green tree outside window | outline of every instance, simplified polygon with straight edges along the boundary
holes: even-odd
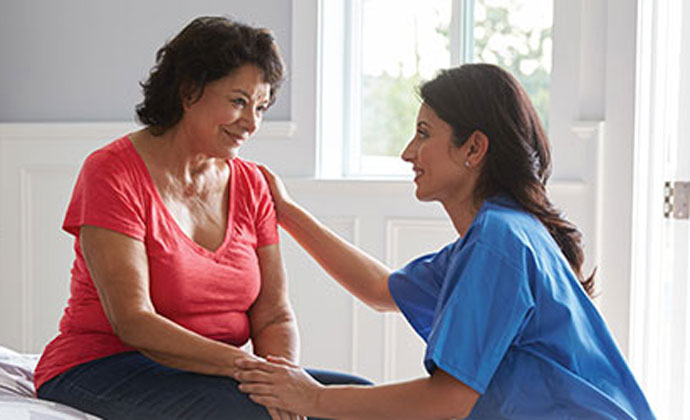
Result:
[[[551,15],[535,19],[524,6],[544,3],[542,10],[552,10],[553,0],[500,0],[475,0],[474,8],[475,16],[473,32],[474,42],[474,61],[492,63],[504,67],[518,78],[529,94],[545,127],[548,121],[552,33]],[[362,74],[362,154],[369,155],[397,156],[414,133],[416,114],[420,102],[415,100],[416,90],[423,79],[419,70],[419,44],[417,41],[414,52],[417,59],[416,73],[405,75],[400,62],[398,74],[391,74],[385,71],[377,75]],[[449,53],[449,24],[439,24],[436,30]]]

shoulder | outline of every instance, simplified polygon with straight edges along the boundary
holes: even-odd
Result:
[[[410,273],[422,269],[427,270],[436,274],[442,276],[445,272],[458,247],[458,243],[462,240],[459,239],[446,245],[440,250],[417,257],[409,262],[402,268],[396,271],[403,273]]]
[[[132,170],[135,164],[132,153],[131,145],[126,135],[94,151],[86,158],[82,167],[82,171],[90,175],[101,177],[117,175],[121,175]]]
[[[250,176],[255,174],[258,176],[262,176],[258,169],[258,165],[256,162],[248,160],[238,157],[237,157],[233,159],[232,158],[231,163],[236,170],[244,172],[247,172]]]
[[[238,180],[246,184],[253,189],[260,189],[267,188],[267,184],[262,174],[258,168],[258,164],[255,162],[236,157],[231,162],[233,173],[237,176]]]
[[[495,236],[522,237],[524,233],[539,229],[542,223],[533,215],[525,210],[512,199],[505,196],[501,196],[488,199],[485,201],[472,224],[471,228],[480,233],[482,238],[491,238]]]
[[[105,195],[106,191],[123,193],[143,198],[143,193],[148,187],[145,171],[140,167],[144,165],[128,138],[124,136],[91,153],[85,160],[82,166],[75,189],[87,189],[93,191],[102,191]]]
[[[521,265],[525,256],[533,254],[535,243],[540,243],[548,239],[549,234],[538,218],[525,210],[511,198],[503,195],[486,200],[476,217],[466,235],[465,241],[467,244],[476,243],[485,247],[507,259]]]

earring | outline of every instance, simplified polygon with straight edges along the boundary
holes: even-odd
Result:
[[[466,160],[464,163],[464,165],[467,169],[468,168],[470,167],[470,162]]]

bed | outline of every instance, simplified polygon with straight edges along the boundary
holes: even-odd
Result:
[[[38,355],[22,354],[0,345],[0,420],[98,420],[99,418],[61,404],[37,399],[34,394],[33,381],[33,371],[38,360]]]

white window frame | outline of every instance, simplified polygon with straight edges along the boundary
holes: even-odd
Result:
[[[319,39],[318,86],[317,107],[319,111],[317,122],[317,135],[318,151],[316,173],[317,178],[328,179],[400,178],[405,176],[408,169],[398,157],[375,157],[376,162],[392,169],[391,173],[375,173],[362,167],[361,141],[358,137],[361,130],[361,119],[358,112],[361,102],[361,68],[360,53],[362,46],[361,25],[363,0],[319,0]],[[474,0],[452,0],[450,34],[451,66],[472,61],[473,47],[473,12]]]

